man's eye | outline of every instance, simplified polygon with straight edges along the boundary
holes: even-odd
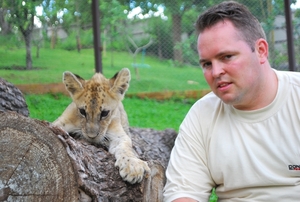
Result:
[[[203,69],[207,69],[207,68],[211,67],[211,62],[207,62],[202,64],[201,65]]]
[[[231,55],[228,55],[224,56],[224,59],[229,59],[233,56]]]
[[[79,110],[80,114],[84,116],[85,117],[86,117],[86,113],[85,109],[81,108],[79,108]]]
[[[109,110],[103,110],[101,113],[100,118],[101,116],[101,119],[106,117],[109,113]]]

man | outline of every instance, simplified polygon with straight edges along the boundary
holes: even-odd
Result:
[[[210,8],[199,17],[196,24],[198,35],[198,53],[205,78],[212,91],[194,104],[182,123],[174,146],[166,173],[167,177],[167,182],[164,189],[164,201],[186,202],[191,201],[208,201],[211,191],[215,187],[220,202],[249,202],[260,201],[277,202],[287,201],[291,202],[300,201],[300,161],[300,74],[292,72],[283,72],[272,69],[268,60],[268,46],[263,29],[258,21],[244,5],[231,1],[226,1]]]

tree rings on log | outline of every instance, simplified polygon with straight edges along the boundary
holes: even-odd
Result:
[[[43,126],[34,120],[23,116],[13,112],[9,113],[0,111],[0,201],[71,201],[78,201],[78,188],[76,178],[73,167],[63,144],[51,130]]]

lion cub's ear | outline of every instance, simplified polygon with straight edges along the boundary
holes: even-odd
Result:
[[[85,82],[86,81],[79,76],[68,71],[67,71],[63,73],[63,83],[64,83],[67,90],[70,94],[72,98],[82,91],[83,90],[83,86]]]
[[[129,87],[129,83],[131,78],[130,71],[128,68],[124,68],[117,73],[109,80],[111,87],[110,91],[112,95],[113,96],[117,99],[123,100],[125,93],[128,89]]]

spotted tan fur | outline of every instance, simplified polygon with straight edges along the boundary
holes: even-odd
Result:
[[[129,127],[127,115],[122,103],[125,93],[129,87],[129,83],[131,78],[129,69],[124,68],[116,74],[112,79],[106,79],[101,73],[96,73],[91,79],[87,81],[76,75],[70,72],[63,72],[63,81],[73,101],[65,110],[59,118],[53,122],[53,125],[60,127],[70,133],[81,135],[89,141],[93,143],[106,145],[111,153],[115,156],[116,160],[115,166],[119,168],[120,176],[126,181],[133,184],[139,182],[143,179],[144,174],[148,174],[150,170],[146,162],[139,159],[132,148],[132,143],[130,137]]]

